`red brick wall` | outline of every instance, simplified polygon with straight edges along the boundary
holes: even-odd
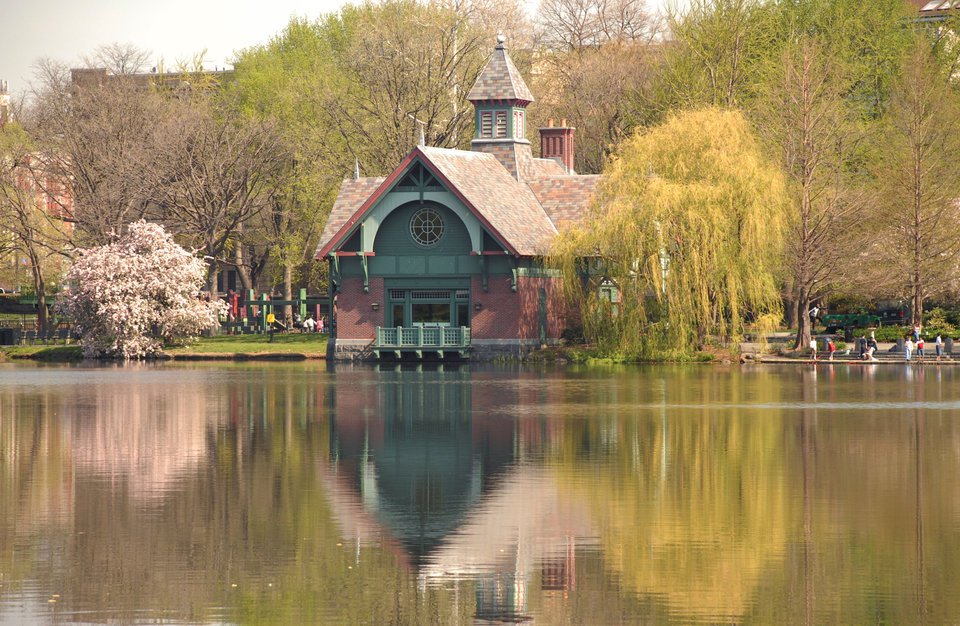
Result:
[[[384,300],[384,282],[382,278],[371,277],[369,281],[369,293],[364,293],[362,278],[343,278],[337,297],[336,304],[337,326],[337,337],[341,339],[374,339],[376,326],[383,326],[386,306]],[[378,310],[374,311],[371,306],[375,302],[379,304]]]
[[[547,290],[547,338],[559,338],[567,323],[567,308],[562,296],[562,287],[559,279],[549,278],[519,277],[517,292],[512,291],[510,276],[490,276],[487,293],[483,291],[480,277],[473,277],[471,286],[474,304],[481,303],[480,311],[473,309],[471,324],[473,337],[477,339],[538,339],[539,290],[543,285]],[[337,296],[337,336],[341,339],[374,339],[376,326],[384,326],[386,308],[383,278],[371,277],[369,293],[363,293],[361,278],[344,278]],[[375,302],[380,305],[375,312],[370,305]]]
[[[474,309],[471,322],[472,332],[472,337],[478,339],[514,339],[519,337],[520,301],[519,294],[511,291],[511,278],[506,276],[490,276],[488,284],[488,292],[483,291],[481,278],[475,276],[472,280],[471,287],[473,302],[482,304],[480,311]]]
[[[471,287],[474,301],[482,304],[481,311],[473,311],[472,336],[477,339],[539,339],[539,291],[542,285],[547,289],[547,338],[559,338],[566,325],[566,306],[562,296],[562,286],[559,279],[545,278],[519,277],[516,292],[511,291],[511,281],[509,277],[489,277],[488,292],[483,292],[480,277],[474,277]]]

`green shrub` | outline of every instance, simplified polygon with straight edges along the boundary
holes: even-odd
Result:
[[[862,335],[869,337],[872,331],[878,342],[894,342],[899,338],[903,338],[912,332],[912,327],[888,326],[883,326],[874,330],[859,328],[854,330],[854,337],[858,338]]]
[[[912,338],[913,326],[884,326],[873,330],[875,337],[878,342],[895,342],[899,339],[904,339],[911,335]],[[945,326],[924,324],[922,333],[925,339],[932,339],[939,334],[945,339],[950,337],[956,340],[960,338],[960,331],[948,323]],[[870,336],[871,330],[859,328],[854,330],[854,337],[858,338],[863,334]]]

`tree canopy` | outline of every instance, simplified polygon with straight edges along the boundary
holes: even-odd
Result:
[[[784,235],[788,220],[785,183],[781,172],[764,157],[747,121],[738,111],[710,108],[673,115],[663,124],[625,140],[601,178],[595,206],[584,225],[561,234],[553,251],[553,262],[565,270],[567,294],[582,308],[585,335],[605,350],[644,357],[691,354],[713,337],[728,339],[741,334],[745,319],[779,319],[781,307],[777,280]],[[619,293],[617,303],[603,297],[605,286],[615,286]]]
[[[57,306],[72,320],[82,335],[84,355],[94,357],[139,358],[156,353],[167,343],[195,336],[218,323],[219,303],[199,300],[206,273],[204,262],[175,243],[160,225],[141,221],[129,225],[128,231],[111,243],[85,251],[69,270],[65,282],[69,285]]]

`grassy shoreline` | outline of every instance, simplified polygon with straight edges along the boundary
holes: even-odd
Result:
[[[167,347],[156,360],[292,360],[325,359],[326,355],[328,335],[317,333],[292,333],[288,334],[275,334],[272,341],[268,335],[225,335],[202,338],[188,345]],[[47,362],[74,362],[84,360],[80,345],[39,345],[0,346],[0,361],[13,360],[31,360]]]

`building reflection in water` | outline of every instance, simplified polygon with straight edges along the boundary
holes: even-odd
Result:
[[[422,586],[474,582],[477,623],[530,620],[527,603],[528,586],[537,572],[542,591],[567,594],[575,587],[576,548],[597,545],[584,502],[562,494],[553,472],[537,464],[524,462],[522,456],[530,451],[531,443],[525,436],[523,422],[507,410],[521,403],[519,387],[501,386],[495,391],[473,380],[468,367],[438,371],[422,367],[379,373],[376,386],[344,385],[341,376],[355,376],[357,372],[344,371],[330,382],[331,462],[321,469],[330,502],[345,541],[359,545],[372,544],[394,549]],[[543,429],[536,427],[533,446],[539,446]]]

